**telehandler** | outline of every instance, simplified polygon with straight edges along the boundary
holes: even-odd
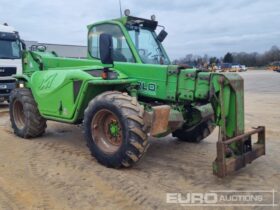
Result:
[[[223,74],[206,72],[181,65],[172,65],[162,44],[167,34],[164,28],[158,24],[153,15],[150,20],[132,16],[128,14],[118,19],[99,22],[88,26],[88,59],[75,59],[58,57],[55,52],[47,52],[45,46],[37,46],[23,52],[23,74],[13,76],[17,79],[17,87],[10,96],[10,119],[15,134],[23,138],[34,138],[43,135],[47,126],[45,121],[50,120],[74,124],[83,124],[85,138],[92,155],[103,165],[114,168],[130,167],[142,158],[148,147],[148,136],[161,137],[171,134],[182,141],[198,143],[211,134],[215,127],[219,125],[219,136],[217,144],[217,156],[213,163],[213,173],[219,177],[223,177],[243,167],[265,153],[265,128],[260,126],[245,134],[244,127],[244,95],[243,80],[238,74],[232,73]],[[254,133],[258,135],[257,141],[253,143],[251,137]],[[163,28],[157,35],[156,31],[158,28]]]

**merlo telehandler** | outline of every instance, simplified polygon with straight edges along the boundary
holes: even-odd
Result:
[[[155,19],[145,19],[127,15],[117,19],[99,22],[88,26],[88,59],[76,59],[59,57],[55,52],[47,52],[45,46],[34,46],[29,50],[24,49],[22,57],[23,74],[14,76],[17,80],[17,87],[10,96],[10,119],[15,134],[23,138],[34,138],[43,135],[47,126],[45,121],[50,120],[74,124],[83,124],[85,138],[92,155],[103,165],[114,168],[130,167],[141,159],[149,146],[148,136],[161,137],[171,134],[182,141],[198,143],[211,134],[215,127],[219,125],[219,135],[217,143],[217,156],[213,163],[213,173],[219,177],[223,177],[243,167],[265,153],[265,128],[260,126],[246,133],[244,127],[244,96],[243,79],[236,73],[211,73],[181,65],[172,65],[162,43],[167,34],[164,28],[158,33],[155,31],[161,27]],[[252,134],[258,134],[257,142],[252,142]]]

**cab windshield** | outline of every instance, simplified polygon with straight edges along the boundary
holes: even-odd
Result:
[[[18,40],[10,40],[0,39],[0,59],[19,59],[20,57],[20,52],[21,54],[20,48],[20,44]]]
[[[169,65],[170,61],[163,48],[160,42],[156,39],[156,35],[154,31],[140,27],[137,27],[133,29],[128,29],[129,33],[130,36],[141,59],[143,63],[148,64],[154,64]]]

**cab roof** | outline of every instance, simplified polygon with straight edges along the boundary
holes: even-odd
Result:
[[[13,27],[0,24],[0,32],[3,32],[12,33],[16,32],[14,28]]]
[[[110,22],[118,22],[124,25],[125,27],[126,25],[133,26],[142,26],[149,29],[154,30],[157,28],[159,22],[151,20],[137,17],[131,16],[126,16],[124,17],[123,17],[111,20],[98,22],[93,24],[88,25],[88,28],[92,27],[92,25],[105,23]]]

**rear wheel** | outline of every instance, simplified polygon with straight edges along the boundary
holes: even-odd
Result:
[[[35,101],[30,90],[25,88],[22,88],[13,90],[10,96],[10,104],[9,104],[11,124],[15,134],[23,138],[32,138],[40,136],[44,133],[47,126],[46,121],[40,114]]]
[[[92,100],[85,111],[84,117],[85,133],[85,138],[92,155],[102,164],[109,167],[118,168],[123,166],[128,167],[139,161],[145,152],[148,146],[147,137],[145,130],[143,118],[144,110],[138,103],[136,99],[124,93],[116,92],[106,92],[101,94]]]
[[[179,140],[187,142],[192,142],[197,143],[201,141],[211,134],[215,128],[216,127],[214,123],[214,117],[200,123],[197,125],[191,128],[183,130],[184,129],[179,129],[174,132],[173,131],[173,136],[178,138]]]

